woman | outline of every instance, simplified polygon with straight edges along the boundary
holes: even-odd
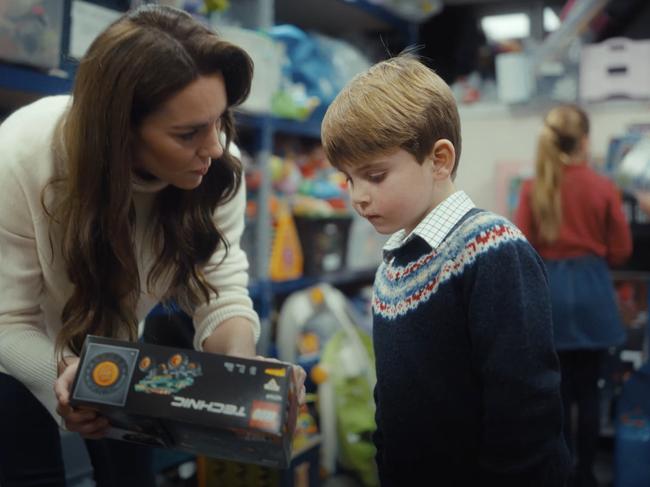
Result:
[[[548,271],[554,322],[554,337],[560,360],[562,376],[561,392],[563,397],[565,420],[565,437],[576,461],[574,486],[597,486],[593,470],[599,432],[599,395],[598,382],[603,352],[609,347],[622,344],[626,337],[620,321],[608,266],[620,265],[630,256],[632,248],[630,230],[623,213],[619,193],[613,183],[588,167],[589,121],[585,112],[575,105],[562,105],[552,109],[546,117],[538,142],[535,179],[523,184],[515,221],[545,261]],[[571,412],[575,402],[578,410],[576,448],[573,447]]]
[[[104,437],[107,420],[93,412],[74,410],[67,400],[85,335],[89,334],[137,340],[139,323],[157,302],[174,300],[194,318],[194,347],[208,352],[255,357],[255,343],[259,333],[259,321],[247,292],[247,260],[239,245],[244,223],[245,194],[239,161],[228,152],[234,129],[231,108],[243,102],[249,93],[253,63],[243,50],[226,42],[180,10],[147,5],[121,17],[97,37],[78,66],[72,97],[47,97],[17,111],[0,126],[0,192],[7,203],[0,208],[0,429],[2,438],[12,438],[12,443],[0,442],[0,485],[65,485],[57,422],[91,440]],[[155,485],[141,448],[103,441],[87,441],[98,485]],[[297,379],[301,389],[305,373],[298,368]]]

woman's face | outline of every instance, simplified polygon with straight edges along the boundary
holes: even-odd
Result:
[[[145,118],[136,133],[135,161],[134,166],[137,171],[166,182],[181,189],[189,190],[198,187],[209,168],[213,159],[218,159],[223,153],[221,133],[221,118],[227,107],[227,98],[224,80],[221,73],[201,76],[169,99],[156,110]]]

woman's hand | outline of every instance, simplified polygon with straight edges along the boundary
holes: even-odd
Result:
[[[55,382],[54,389],[58,402],[57,412],[63,419],[66,427],[69,431],[81,434],[84,438],[93,439],[98,439],[104,436],[109,426],[108,420],[104,417],[99,415],[96,411],[88,409],[75,409],[69,404],[70,393],[79,363],[79,357],[65,357],[58,365],[58,372],[59,376]]]

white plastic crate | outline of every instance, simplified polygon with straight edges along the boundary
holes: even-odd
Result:
[[[634,99],[650,99],[650,40],[632,40],[624,38],[611,38],[601,43],[584,46],[581,56],[580,75],[580,98],[585,101],[595,101],[618,97]]]
[[[283,61],[283,48],[268,35],[262,32],[231,26],[216,26],[217,32],[226,40],[244,49],[252,59],[254,64],[254,74],[249,96],[242,106],[244,110],[253,113],[267,114],[271,112],[271,104],[273,96],[280,86],[281,74],[281,68]]]

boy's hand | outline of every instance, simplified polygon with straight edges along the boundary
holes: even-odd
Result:
[[[79,357],[67,357],[58,363],[58,372],[59,376],[55,382],[54,389],[58,402],[57,412],[63,419],[65,426],[69,431],[81,434],[84,438],[93,439],[98,439],[104,437],[109,425],[108,420],[94,411],[89,409],[75,409],[69,404],[70,393],[79,363]]]

